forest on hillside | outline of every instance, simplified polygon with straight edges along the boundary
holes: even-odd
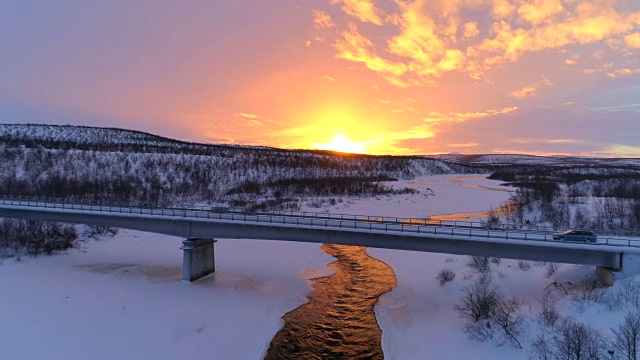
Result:
[[[404,157],[339,154],[326,152],[190,143],[130,130],[71,126],[0,124],[0,195],[56,198],[79,202],[117,203],[144,206],[207,206],[247,211],[280,210],[297,209],[305,199],[313,199],[314,204],[330,203],[344,197],[359,197],[410,193],[416,190],[392,188],[387,182],[427,175],[473,173],[491,174],[490,178],[504,181],[514,187],[514,194],[506,210],[487,221],[524,225],[525,220],[549,225],[557,229],[570,227],[615,230],[640,230],[640,168],[632,158],[608,162],[601,159],[569,158],[563,159],[525,156],[497,155],[425,157]],[[5,229],[5,240],[10,234],[30,230],[44,234],[36,224],[21,223]],[[43,229],[52,229],[51,234],[67,234],[59,237],[63,243],[73,237],[53,226],[47,225]]]
[[[506,211],[502,211],[506,222],[522,225],[526,220],[538,224],[549,224],[555,229],[577,228],[597,230],[601,233],[624,234],[631,231],[636,232],[640,231],[640,167],[616,168],[600,166],[570,168],[546,166],[515,166],[508,169],[501,169],[493,173],[489,178],[505,181],[516,188]],[[500,221],[498,216],[494,215],[491,221],[495,222]]]
[[[414,178],[421,175],[478,172],[488,173],[489,169],[481,166],[465,166],[423,157],[400,157],[334,154],[314,151],[296,151],[262,148],[187,143],[127,130],[66,126],[36,125],[0,125],[0,194],[9,195],[62,198],[75,201],[107,202],[154,206],[209,204],[219,206],[237,206],[248,210],[296,208],[301,197],[368,196],[406,192],[411,190],[396,190],[384,185],[384,181]]]

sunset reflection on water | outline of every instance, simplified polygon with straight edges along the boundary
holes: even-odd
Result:
[[[364,247],[323,244],[321,250],[336,258],[329,266],[335,270],[335,275],[314,280],[312,293],[307,296],[309,302],[286,314],[283,318],[285,325],[276,335],[271,343],[265,359],[384,359],[381,344],[382,333],[378,325],[374,311],[375,304],[380,296],[396,287],[396,278],[391,268],[383,262],[368,256]]]

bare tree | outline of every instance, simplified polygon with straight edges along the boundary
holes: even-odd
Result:
[[[500,329],[498,343],[499,346],[509,343],[513,346],[519,349],[523,347],[519,339],[523,330],[522,326],[524,321],[522,316],[518,314],[520,303],[515,299],[506,299],[500,296],[493,311],[492,321]]]
[[[605,351],[605,344],[600,333],[596,330],[588,326],[570,320],[566,320],[562,322],[554,339],[553,353],[555,359],[578,360],[597,360],[603,358]]]
[[[543,333],[538,336],[533,342],[531,351],[532,355],[530,357],[531,360],[550,360],[554,359],[553,348],[551,339],[550,339]]]
[[[612,328],[612,332],[614,333],[614,345],[616,358],[623,360],[637,360],[640,349],[639,347],[640,343],[640,312],[628,313],[623,323],[616,328]]]
[[[573,223],[575,228],[580,228],[584,229],[590,227],[589,224],[588,215],[585,211],[580,208],[577,208],[574,215],[574,219]]]
[[[633,278],[628,278],[620,281],[619,292],[620,296],[625,303],[631,304],[635,306],[636,308],[640,308],[640,283]]]
[[[553,329],[557,322],[560,318],[560,316],[556,309],[552,291],[545,290],[541,301],[541,312],[539,316],[540,321],[545,325]]]

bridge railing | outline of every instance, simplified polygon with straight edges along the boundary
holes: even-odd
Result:
[[[15,206],[38,208],[50,208],[67,210],[166,216],[171,217],[269,223],[302,226],[317,226],[356,229],[360,229],[421,234],[452,235],[501,239],[507,239],[541,241],[553,241],[552,232],[512,228],[502,228],[474,226],[468,222],[450,222],[446,223],[412,219],[408,221],[402,218],[301,212],[291,214],[275,213],[256,213],[211,211],[194,209],[141,207],[94,204],[71,203],[40,198],[0,196],[0,204]],[[640,247],[640,238],[636,239],[609,236],[605,237],[600,236],[597,244],[602,244]]]

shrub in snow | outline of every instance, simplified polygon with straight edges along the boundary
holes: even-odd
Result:
[[[489,261],[497,266],[499,266],[501,262],[501,258],[493,257],[491,257]]]
[[[480,256],[469,256],[469,261],[467,264],[469,267],[479,272],[480,273],[488,273],[490,270],[489,262],[489,258]]]
[[[483,340],[493,338],[495,330],[491,323],[493,314],[497,305],[500,296],[496,288],[491,285],[491,276],[488,274],[482,274],[472,285],[464,288],[462,297],[460,301],[455,307],[455,309],[461,317],[467,320],[464,330],[472,339]]]
[[[553,263],[548,263],[546,273],[546,277],[549,278],[555,274],[558,268],[557,264]]]
[[[519,339],[523,330],[523,319],[519,312],[519,303],[514,299],[503,296],[496,288],[491,285],[491,275],[484,273],[472,285],[464,288],[462,298],[454,308],[462,318],[467,319],[463,329],[471,339],[482,341],[493,339],[499,347],[508,343],[517,348],[521,348],[521,343]]]
[[[463,295],[459,304],[455,306],[456,311],[464,318],[477,322],[483,319],[489,319],[499,296],[496,288],[491,285],[491,276],[488,274],[483,274],[471,285],[463,288]]]
[[[517,263],[518,270],[519,269],[523,271],[528,271],[531,267],[530,263],[528,261],[524,260],[519,260]]]
[[[118,230],[117,228],[101,225],[89,225],[88,227],[88,231],[85,235],[91,237],[96,237],[101,235],[105,235],[114,236],[117,234]]]
[[[455,273],[451,270],[446,268],[442,270],[441,269],[436,278],[441,286],[442,286],[448,282],[451,282],[455,277]]]
[[[487,229],[497,229],[501,228],[501,223],[500,215],[498,211],[492,208],[490,208],[486,219],[481,220],[481,224]]]
[[[606,289],[595,276],[593,277],[586,277],[581,281],[572,289],[574,294],[572,297],[582,303],[587,301],[596,302],[602,302]]]
[[[18,256],[24,254],[35,256],[44,253],[49,255],[54,252],[64,250],[75,246],[78,237],[75,228],[70,225],[51,222],[45,222],[9,219],[4,219],[0,224],[0,257],[5,257]]]

